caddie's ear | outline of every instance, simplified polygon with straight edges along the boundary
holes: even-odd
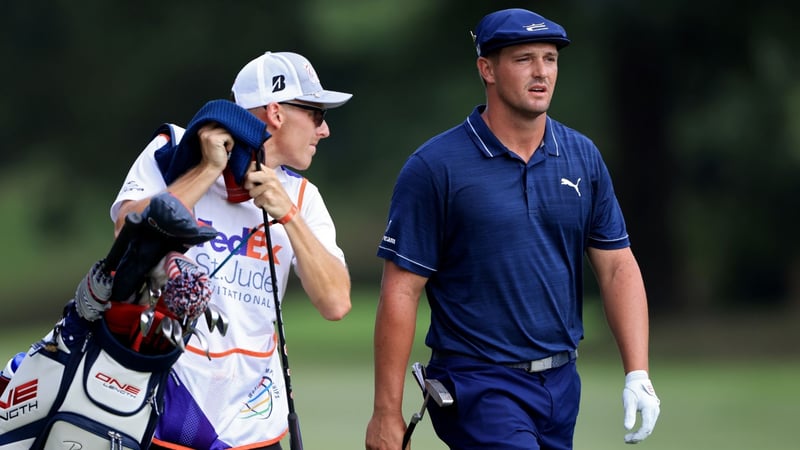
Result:
[[[250,108],[248,111],[261,121],[267,125],[268,130],[277,126],[283,119],[281,109],[277,103],[271,103],[267,105]]]
[[[259,117],[268,125],[268,130],[273,129],[280,128],[280,127],[284,120],[283,110],[278,103],[273,102],[261,107],[263,116]]]

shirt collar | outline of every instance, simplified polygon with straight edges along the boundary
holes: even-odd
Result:
[[[482,153],[488,157],[494,157],[502,154],[509,153],[508,148],[501,143],[489,128],[481,116],[482,113],[485,109],[486,105],[479,105],[473,110],[464,123],[466,129],[468,134],[476,146]],[[546,122],[545,133],[540,149],[553,156],[559,156],[560,152],[559,145],[553,132],[551,119],[548,115]]]

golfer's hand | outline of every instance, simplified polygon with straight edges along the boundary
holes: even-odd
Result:
[[[647,372],[643,370],[636,370],[627,374],[625,380],[625,386],[623,391],[624,425],[627,430],[632,430],[636,422],[637,412],[641,412],[641,427],[634,432],[625,435],[625,442],[629,444],[635,444],[647,438],[652,432],[660,412],[660,401],[655,392]]]
[[[401,447],[404,433],[406,429],[406,423],[401,414],[383,414],[375,412],[368,424],[365,443],[366,450],[397,450]]]

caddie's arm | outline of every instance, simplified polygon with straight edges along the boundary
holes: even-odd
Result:
[[[232,151],[234,141],[231,135],[224,129],[212,123],[199,128],[198,133],[202,156],[200,163],[179,177],[166,189],[180,200],[188,209],[193,210],[196,204],[222,173],[228,162],[228,154]],[[116,237],[125,223],[125,217],[132,212],[142,212],[150,202],[150,197],[134,201],[127,201],[122,204],[115,224],[115,235]]]
[[[329,252],[314,235],[300,214],[296,215],[284,225],[292,245],[297,261],[297,272],[305,291],[314,305],[323,317],[328,320],[340,320],[351,310],[351,301],[350,296],[351,284],[348,270],[344,263]]]
[[[293,248],[297,262],[297,273],[302,285],[310,300],[323,317],[328,320],[340,320],[351,310],[350,292],[351,286],[349,273],[345,264],[328,251],[313,233],[286,192],[276,174],[274,169],[264,166],[257,171],[254,164],[246,175],[243,187],[247,189],[255,205],[263,209],[280,224],[284,226]]]
[[[387,260],[384,265],[379,304],[377,308],[374,335],[374,400],[373,413],[368,425],[365,444],[367,450],[397,450],[401,447],[406,427],[406,423],[402,413],[403,393],[404,383],[415,333],[417,311],[421,294],[427,279],[399,267]]]
[[[660,411],[660,401],[656,395],[649,378],[649,320],[646,294],[640,268],[630,248],[614,250],[602,250],[589,248],[588,255],[598,281],[608,324],[617,343],[626,375],[625,386],[623,391],[624,425],[626,429],[631,430],[635,424],[637,411],[641,411],[642,423],[638,430],[625,436],[626,443],[636,443],[646,438],[653,430]]]

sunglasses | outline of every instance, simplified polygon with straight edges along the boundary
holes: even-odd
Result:
[[[279,104],[292,106],[298,108],[313,112],[313,120],[316,127],[320,127],[324,120],[328,109],[325,109],[309,105],[289,102],[279,102]]]

